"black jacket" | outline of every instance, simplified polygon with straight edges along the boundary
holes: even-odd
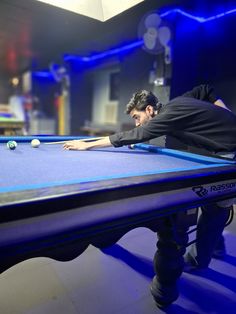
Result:
[[[113,146],[117,147],[134,143],[145,142],[151,139],[164,135],[170,135],[187,145],[197,147],[203,148],[212,153],[229,152],[236,152],[236,115],[225,109],[212,104],[217,98],[214,96],[213,89],[207,85],[201,85],[186,93],[182,96],[176,98],[167,103],[154,118],[144,125],[135,128],[129,131],[117,133],[110,136],[110,140]]]

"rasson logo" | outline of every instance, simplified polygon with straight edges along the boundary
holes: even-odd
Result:
[[[215,192],[219,193],[227,190],[227,191],[236,189],[236,182],[232,182],[230,183],[225,183],[209,186],[211,187],[206,188],[202,186],[198,186],[192,187],[193,192],[195,192],[199,197],[203,197],[208,195],[209,191],[211,194],[212,192],[215,193]]]

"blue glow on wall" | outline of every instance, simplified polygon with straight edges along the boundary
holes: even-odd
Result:
[[[35,71],[32,73],[33,77],[38,78],[47,78],[52,79],[53,77],[51,73],[52,72],[46,71]]]
[[[121,53],[128,51],[132,49],[137,48],[142,46],[143,42],[141,39],[130,44],[126,45],[100,53],[87,57],[80,56],[76,55],[72,55],[70,54],[64,55],[64,61],[70,61],[75,60],[73,61],[87,62],[85,63],[91,62],[109,57],[111,56],[118,55]],[[236,13],[236,8],[231,10],[227,11],[221,13],[207,18],[195,16],[184,11],[180,9],[172,9],[163,13],[160,14],[161,18],[166,17],[172,14],[179,14],[196,21],[200,23],[206,23],[216,19],[218,19],[234,13]]]
[[[80,62],[85,64],[88,63],[104,59],[107,57],[115,56],[116,55],[130,51],[133,49],[141,47],[143,44],[143,40],[138,40],[131,43],[123,45],[119,47],[108,50],[101,53],[98,53],[91,56],[81,56],[73,54],[64,54],[63,58],[65,62],[75,61]],[[183,16],[196,21],[200,23],[207,23],[216,19],[222,18],[226,16],[231,14],[236,13],[236,8],[218,14],[210,17],[204,18],[206,17],[201,17],[190,14],[180,9],[176,8],[177,9],[172,9],[162,13],[159,15],[163,18],[169,16],[173,14],[179,14]],[[42,71],[32,73],[37,77],[52,78],[52,76],[50,72]]]
[[[135,48],[142,46],[143,42],[143,40],[139,40],[132,43],[125,45],[121,47],[112,49],[95,55],[90,57],[82,57],[75,55],[67,54],[69,55],[64,55],[64,61],[79,60],[77,61],[88,62],[95,61],[99,59],[106,58],[104,57],[116,55],[122,52],[126,52]]]
[[[176,13],[180,14],[184,16],[193,20],[195,20],[200,23],[206,23],[211,21],[217,19],[224,17],[227,15],[231,14],[236,13],[236,9],[234,9],[224,12],[221,13],[207,18],[195,16],[184,11],[180,9],[174,9],[170,10],[159,15],[162,17],[165,17],[171,14]]]

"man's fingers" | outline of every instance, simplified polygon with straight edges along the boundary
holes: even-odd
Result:
[[[63,148],[68,150],[73,146],[72,142],[66,142],[63,146]]]
[[[86,150],[87,148],[86,143],[85,143],[81,141],[80,142],[78,141],[68,141],[70,142],[66,142],[63,146],[63,149],[68,150]]]

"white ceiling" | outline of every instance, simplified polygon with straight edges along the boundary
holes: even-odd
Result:
[[[99,20],[103,22],[111,18],[140,3],[145,0],[75,0],[71,1],[65,0],[37,0],[54,6],[83,15]]]

